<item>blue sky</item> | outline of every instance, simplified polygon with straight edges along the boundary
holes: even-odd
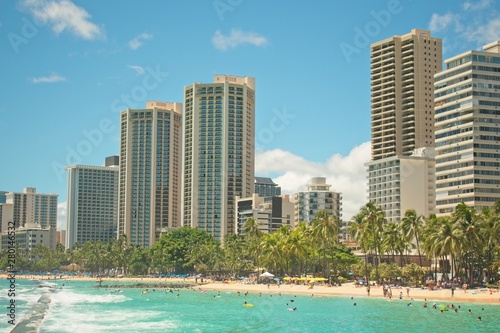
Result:
[[[0,105],[0,130],[3,139],[0,148],[0,190],[22,191],[24,187],[36,187],[39,193],[59,193],[61,226],[64,220],[67,189],[65,166],[73,164],[103,165],[104,157],[118,153],[119,112],[127,107],[142,108],[147,100],[182,102],[184,86],[197,82],[212,82],[214,73],[256,77],[256,175],[273,177],[286,194],[302,188],[312,176],[326,176],[333,189],[344,194],[344,219],[349,219],[366,201],[366,178],[363,163],[370,159],[370,85],[369,44],[392,36],[406,34],[413,28],[430,29],[432,35],[443,39],[444,59],[471,49],[480,49],[484,44],[500,39],[499,0],[435,1],[388,0],[378,1],[265,1],[261,0],[139,1],[0,0],[0,81],[2,101]]]

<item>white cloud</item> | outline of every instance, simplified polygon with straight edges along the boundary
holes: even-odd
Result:
[[[371,146],[370,142],[366,142],[350,150],[349,156],[344,156],[337,154],[332,155],[328,160],[322,163],[310,162],[301,157],[289,152],[277,149],[261,152],[257,152],[256,157],[255,172],[257,176],[278,175],[272,179],[282,188],[283,194],[292,194],[300,190],[305,190],[305,186],[310,179],[317,176],[326,178],[328,184],[332,184],[332,190],[338,192],[342,193],[343,220],[348,220],[359,211],[360,207],[366,204],[367,200],[367,180],[366,169],[364,164],[370,160],[371,156]]]
[[[470,41],[476,42],[480,44],[487,44],[495,41],[500,40],[500,18],[495,18],[490,20],[483,24],[477,24],[479,25],[469,27],[466,31],[464,35],[465,38]]]
[[[240,45],[249,44],[255,46],[263,46],[269,43],[268,42],[267,38],[252,32],[246,32],[239,29],[232,29],[230,35],[223,35],[218,29],[212,38],[212,43],[216,49],[221,51],[225,51],[231,48],[234,48]]]
[[[455,26],[455,31],[456,31],[460,30],[461,26],[459,22],[460,18],[459,14],[448,13],[441,15],[435,13],[431,15],[431,20],[429,24],[429,30],[432,32],[437,32],[445,30],[448,26],[453,25]]]
[[[35,84],[42,83],[54,83],[67,81],[66,78],[63,77],[58,74],[54,73],[51,74],[51,75],[43,77],[37,77],[32,79],[31,82]]]
[[[491,0],[483,0],[476,2],[471,1],[467,1],[461,5],[464,10],[481,10],[486,8],[490,6],[491,2]]]
[[[58,203],[57,210],[57,229],[58,231],[67,229],[67,202],[60,202],[62,203]]]
[[[152,39],[154,37],[150,34],[144,33],[141,33],[141,34],[135,37],[131,40],[128,43],[129,48],[135,50],[142,46],[144,41]]]
[[[30,12],[34,17],[36,19],[44,23],[51,25],[53,30],[58,34],[66,30],[70,31],[77,36],[89,40],[95,39],[104,36],[104,35],[100,27],[90,21],[90,14],[84,9],[75,5],[74,3],[68,0],[50,1],[52,0],[21,0],[21,7]]]
[[[128,65],[127,67],[132,69],[136,71],[137,75],[143,75],[145,72],[144,68],[140,66],[136,65]]]

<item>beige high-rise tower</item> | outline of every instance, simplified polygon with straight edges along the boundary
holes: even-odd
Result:
[[[120,156],[118,218],[118,236],[126,234],[128,241],[132,244],[148,248],[163,234],[181,225],[181,207],[182,125],[182,103],[154,102],[147,102],[146,109],[128,109],[121,112]]]
[[[184,158],[183,199],[183,225],[202,229],[213,235],[217,239],[222,239],[227,233],[235,233],[235,197],[250,197],[254,189],[255,101],[255,79],[251,77],[243,77],[223,75],[215,75],[213,83],[196,83],[185,87]]]
[[[431,37],[430,32],[425,30],[413,29],[410,33],[400,36],[394,36],[371,45],[371,125],[372,161],[397,155],[410,156],[415,148],[434,147],[434,86],[434,74],[441,70],[442,56],[442,44],[441,39]]]

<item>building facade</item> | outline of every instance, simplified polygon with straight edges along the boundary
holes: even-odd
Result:
[[[41,225],[28,223],[28,224],[15,230],[15,241],[16,245],[20,248],[28,251],[27,255],[30,260],[33,260],[40,255],[39,254],[36,248],[38,244],[54,249],[56,248],[52,246],[52,234],[51,236],[52,228],[50,227],[42,228]],[[11,244],[11,240],[9,243],[9,236],[7,231],[3,231],[1,235],[1,249],[4,250],[8,249]]]
[[[295,209],[294,217],[295,223],[305,222],[309,225],[314,218],[317,212],[323,210],[327,211],[328,215],[332,215],[338,217],[341,221],[342,213],[342,198],[341,193],[330,191],[332,185],[326,183],[326,177],[313,177],[306,186],[308,190],[301,192],[299,192],[294,195]]]
[[[418,214],[427,217],[431,214],[435,213],[435,179],[434,172],[435,168],[434,151],[433,147],[417,149],[411,156],[395,156],[378,160],[372,161],[366,164],[368,167],[368,186],[369,200],[381,208],[385,213],[388,222],[392,222],[399,223],[408,209],[415,209]]]
[[[429,31],[414,29],[410,33],[400,36],[394,36],[371,45],[371,128],[372,160],[376,160],[397,155],[402,156],[410,156],[415,148],[434,147],[434,105],[433,101],[434,91],[434,74],[441,70],[442,56],[442,40],[431,36]]]
[[[58,194],[43,194],[37,193],[35,188],[27,187],[22,193],[16,192],[10,192],[6,194],[6,203],[12,205],[12,221],[14,222],[16,229],[23,227],[38,228],[46,230],[50,230],[49,235],[48,245],[51,249],[55,249],[56,242],[57,220],[57,216]]]
[[[492,206],[496,200],[500,200],[500,42],[496,41],[485,46],[482,51],[469,51],[446,60],[444,71],[435,75],[436,156],[436,201],[438,215],[446,215],[452,212],[458,203],[462,202],[479,210],[485,207]]]
[[[78,165],[70,166],[65,168],[68,172],[67,222],[67,234],[66,241],[63,245],[67,248],[72,248],[75,243],[83,244],[88,241],[98,241],[107,242],[111,239],[117,239],[118,181],[119,166],[117,164],[108,166],[98,166]]]
[[[244,225],[248,218],[253,218],[261,231],[265,233],[271,233],[277,231],[284,226],[294,227],[294,203],[290,201],[289,195],[279,196],[272,196],[262,197],[255,192],[251,197],[245,198],[236,197],[236,204],[237,214],[235,223],[236,225],[236,233],[241,235],[244,234]]]
[[[148,248],[163,234],[181,225],[181,207],[182,127],[182,103],[156,102],[147,102],[146,109],[129,109],[121,112],[120,161],[118,195],[118,237],[126,234],[128,241],[132,244]]]
[[[235,197],[250,197],[254,190],[255,98],[255,79],[251,77],[241,77],[215,74],[214,83],[196,83],[185,87],[184,155],[183,164],[184,171],[183,182],[183,225],[205,230],[217,239],[221,239],[227,234],[236,232],[235,220],[237,215]]]
[[[281,187],[278,186],[271,178],[263,177],[255,177],[254,193],[258,194],[261,197],[267,197],[280,196],[281,194]]]

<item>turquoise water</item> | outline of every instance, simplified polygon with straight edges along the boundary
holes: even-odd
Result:
[[[38,288],[35,281],[18,280],[16,299],[16,322],[31,316],[41,295],[46,294],[51,300],[44,318],[33,323],[39,333],[77,332],[285,332],[496,332],[500,326],[500,307],[495,305],[469,304],[461,303],[458,313],[451,311],[441,312],[430,307],[424,309],[421,301],[414,301],[412,306],[407,306],[408,300],[385,301],[381,299],[340,297],[313,298],[306,296],[257,294],[239,295],[235,292],[201,292],[184,289],[172,293],[162,290],[141,294],[144,289],[123,289],[118,294],[109,290],[93,288],[95,282],[65,281],[56,283],[58,287],[65,283],[64,288],[51,291],[46,288]],[[7,323],[7,308],[3,305],[4,313],[0,326],[0,332],[9,332],[13,327]],[[3,291],[0,297],[0,303],[7,305],[9,301],[6,290],[6,281],[0,281]],[[243,307],[245,301],[252,303],[254,307]],[[296,306],[297,311],[288,311]],[[18,329],[21,333],[27,329]],[[468,313],[469,308],[474,314]]]

